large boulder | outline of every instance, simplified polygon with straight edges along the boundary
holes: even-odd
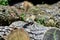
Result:
[[[24,40],[25,36],[27,36],[28,35],[29,36],[30,40],[60,40],[60,36],[59,36],[60,34],[59,33],[60,33],[60,29],[59,28],[55,28],[55,27],[46,27],[46,26],[40,25],[35,22],[33,24],[32,22],[28,23],[27,22],[17,21],[12,23],[9,27],[8,26],[6,26],[2,28],[2,27],[0,28],[0,34],[2,38],[6,39],[11,40],[11,39],[14,40],[15,36],[17,40],[17,37],[16,36],[18,35],[25,35],[25,36],[22,36],[22,37]],[[22,31],[20,30],[21,28],[29,34],[25,35],[25,32]],[[22,34],[19,34],[20,33],[20,31],[22,32]],[[20,36],[18,37],[18,39],[21,39],[19,38]],[[15,35],[15,33],[17,34]],[[13,36],[11,37],[11,36]],[[10,39],[10,38],[12,38]],[[18,30],[17,30],[18,29]],[[19,32],[19,33],[18,32]],[[27,37],[26,37],[27,38]],[[13,38],[13,39],[12,39]]]
[[[12,27],[12,25],[14,25],[13,27],[16,26],[17,29],[19,27],[19,28],[24,28],[26,32],[27,31],[31,40],[55,40],[56,39],[56,40],[59,40],[60,38],[58,35],[60,35],[59,33],[60,33],[60,29],[54,27],[46,27],[42,25],[39,25],[40,24],[34,23],[32,25],[27,23],[23,25],[22,23],[20,27],[18,24],[16,25],[14,23],[10,25]],[[19,23],[19,22],[16,22],[16,23]],[[25,26],[23,27],[23,26]],[[25,28],[24,28],[25,27]]]

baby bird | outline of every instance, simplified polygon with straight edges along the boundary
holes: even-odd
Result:
[[[10,35],[8,35],[6,39],[9,40],[30,40],[30,39],[27,32],[22,28],[21,29],[17,29],[10,33]]]

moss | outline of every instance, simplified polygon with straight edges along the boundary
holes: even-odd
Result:
[[[8,5],[8,0],[0,0],[0,5]]]
[[[23,13],[20,15],[20,18],[23,22],[24,20],[26,15],[27,14]]]
[[[39,19],[35,19],[36,22],[43,25],[45,24],[44,21],[46,19],[42,18],[37,18]]]

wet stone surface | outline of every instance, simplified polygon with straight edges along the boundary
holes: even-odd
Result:
[[[31,25],[28,25],[25,29],[24,27],[25,31],[27,31],[29,35],[29,36],[31,39],[32,40],[40,40],[41,39],[42,40],[43,36],[43,34],[44,34],[46,30],[51,29],[46,27],[45,27],[41,25],[41,27],[39,24],[35,23]],[[21,25],[18,24],[18,27],[16,24],[14,25],[15,22],[10,25],[11,26],[13,25],[17,27],[23,28],[24,25],[20,24]],[[19,23],[19,21],[17,22],[15,23]],[[20,23],[23,23],[21,21],[20,21]]]
[[[28,27],[23,29],[25,29],[25,31],[27,31],[31,39],[32,40],[35,39],[33,40],[38,40],[42,38],[45,30],[47,30],[47,28],[41,27],[40,29],[40,25],[36,24],[31,24],[33,25],[26,26]],[[9,26],[0,26],[0,36],[3,37],[9,35],[9,32],[10,34],[12,30],[13,32],[14,28],[22,28],[24,28],[22,27],[26,24],[28,24],[21,21],[18,21],[13,23]],[[33,38],[34,39],[32,39],[32,38]]]
[[[43,40],[45,34],[47,31],[49,32],[48,30],[51,29],[51,27],[46,27],[42,25],[37,24],[35,21],[32,25],[31,24],[26,26],[26,28],[24,28],[25,31],[28,32],[30,38],[30,40]],[[16,22],[14,22],[10,26],[0,26],[0,35],[1,35],[1,37],[4,37],[10,34],[13,30],[17,28],[20,29],[20,28],[23,28],[23,26],[30,23],[23,22],[23,21],[16,21]],[[54,30],[52,29],[50,32],[52,31],[53,32]],[[53,30],[53,31],[52,30]]]

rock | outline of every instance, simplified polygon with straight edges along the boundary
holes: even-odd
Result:
[[[26,15],[25,20],[25,21],[32,22],[35,20],[36,16],[34,15]]]
[[[29,29],[29,27],[30,27],[30,32],[26,30],[30,34],[30,37],[32,40],[34,39],[34,40],[46,40],[47,39],[48,40],[49,37],[49,40],[50,40],[50,37],[52,37],[52,39],[51,40],[55,39],[53,38],[54,37],[54,33],[55,33],[55,35],[59,35],[59,34],[56,34],[57,33],[58,33],[57,30],[59,30],[57,28],[53,28],[53,27],[42,27],[42,26],[41,27],[40,26],[38,27],[36,25],[34,26],[33,24],[32,26],[28,26],[28,29]],[[33,28],[33,27],[36,27],[36,28]],[[58,38],[56,37],[59,40],[59,37]],[[50,33],[52,34],[51,36]],[[56,30],[54,31],[54,30]],[[56,33],[55,32],[56,31]],[[34,38],[32,39],[32,38]],[[52,35],[53,35],[53,36]],[[46,37],[46,38],[45,38]]]
[[[9,27],[8,26],[6,26],[2,28],[2,27],[0,27],[0,30],[2,30],[0,31],[0,35],[1,35],[1,37],[3,37],[4,39],[8,39],[11,40],[10,38],[13,38],[12,40],[14,40],[14,37],[17,36],[17,32],[19,36],[19,33],[18,32],[21,32],[21,35],[25,35],[25,36],[22,36],[23,40],[25,37],[28,38],[28,40],[29,40],[29,38],[32,40],[46,40],[47,39],[47,40],[50,40],[51,39],[51,40],[55,40],[55,39],[59,40],[60,38],[58,35],[60,35],[59,33],[60,33],[60,29],[55,27],[46,27],[47,26],[39,25],[38,23],[35,22],[32,24],[31,23],[26,23],[27,22],[17,21],[12,23]],[[28,34],[25,35],[25,32],[24,31],[26,31]],[[25,26],[26,28],[22,27]],[[21,30],[21,27],[23,30]],[[6,35],[6,36],[3,36],[3,35]],[[27,35],[30,37],[27,37]],[[3,31],[2,33],[1,31]],[[11,37],[13,35],[13,37]],[[18,38],[21,39],[19,38],[20,36]],[[3,33],[3,32],[5,32]],[[17,39],[17,37],[16,38]],[[15,34],[16,33],[16,34]],[[24,38],[23,37],[24,37]],[[52,37],[52,38],[51,38]],[[49,39],[48,39],[49,38]]]
[[[55,6],[59,9],[60,5],[60,1],[52,5]]]
[[[45,21],[45,26],[50,26],[54,27],[56,24],[54,20],[52,19],[48,19],[50,20]]]
[[[47,39],[48,40],[49,37],[49,40],[50,40],[50,37],[52,37],[51,40],[54,40],[56,38],[57,40],[59,40],[59,36],[58,36],[58,39],[57,36],[55,36],[55,35],[60,35],[59,33],[60,32],[60,29],[54,27],[46,27],[38,24],[40,24],[34,23],[35,24],[29,25],[26,28],[24,28],[25,31],[28,32],[29,36],[31,40],[46,40]],[[54,36],[56,37],[54,38]],[[53,34],[51,35],[51,34]],[[56,34],[54,35],[54,34]],[[18,25],[18,24],[17,25]],[[22,27],[23,28],[23,27]]]
[[[0,36],[2,37],[7,36],[10,32],[8,31],[10,31],[9,27],[7,26],[0,26]],[[7,30],[8,28],[9,30]],[[7,35],[4,35],[5,34]]]
[[[22,28],[26,23],[22,21],[15,21],[17,22],[13,22],[10,26],[9,24],[9,27],[17,27],[20,28],[18,27]]]
[[[0,14],[0,22],[1,26],[5,24],[6,24],[8,25],[15,21],[20,19],[19,16],[20,18],[19,14],[20,16],[21,10],[18,10],[16,7],[12,6],[0,6],[0,11],[1,9]],[[3,22],[3,23],[2,24],[2,22]],[[8,22],[9,23],[7,23],[7,22]],[[5,25],[5,26],[6,26],[7,25]]]

